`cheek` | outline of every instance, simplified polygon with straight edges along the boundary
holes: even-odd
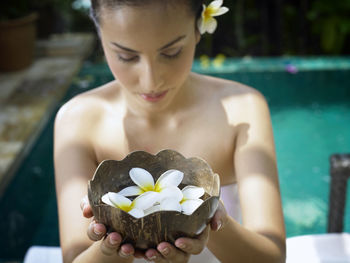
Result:
[[[117,55],[111,52],[109,52],[105,50],[105,54],[108,65],[115,79],[116,79],[125,86],[132,86],[135,81],[137,81],[137,78],[134,78],[130,70],[130,66],[124,64],[118,60]]]
[[[194,49],[189,49],[191,50],[186,50],[182,55],[182,56],[175,61],[173,63],[171,70],[169,70],[168,75],[168,79],[170,79],[172,83],[176,83],[181,84],[185,81],[192,68],[193,59],[194,53]]]

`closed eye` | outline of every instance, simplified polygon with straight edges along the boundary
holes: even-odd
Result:
[[[117,56],[119,60],[126,63],[131,62],[138,58],[138,56],[136,56],[129,58],[123,58],[123,57],[119,55]]]
[[[178,57],[180,54],[182,50],[182,47],[180,48],[174,53],[167,54],[163,53],[162,52],[162,56],[164,56],[164,57],[172,59]]]
[[[174,59],[178,57],[181,53],[182,51],[182,47],[181,47],[174,53],[161,53],[161,55],[165,58],[170,59]],[[128,58],[123,57],[119,55],[117,56],[120,61],[127,63],[135,62],[139,57],[140,56],[135,56]]]

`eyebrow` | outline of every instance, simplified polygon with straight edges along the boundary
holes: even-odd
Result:
[[[163,50],[173,45],[186,37],[186,35],[181,35],[183,36],[180,36],[170,42],[162,47],[157,50],[159,51]],[[123,46],[114,42],[110,42],[114,45],[120,48],[121,49],[122,49],[129,52],[139,53],[141,53],[137,51]]]

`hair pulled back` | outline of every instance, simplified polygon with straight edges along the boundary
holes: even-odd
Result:
[[[100,25],[101,19],[101,9],[103,8],[107,10],[111,10],[120,8],[124,6],[130,6],[141,7],[148,4],[155,3],[160,3],[166,5],[171,5],[182,4],[188,6],[189,10],[196,17],[196,21],[200,17],[204,0],[91,0],[91,4],[90,15],[92,19],[97,27]]]

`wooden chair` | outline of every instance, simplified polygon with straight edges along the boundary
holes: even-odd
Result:
[[[331,182],[329,200],[328,226],[327,232],[331,233],[340,233],[344,231],[344,221],[346,197],[347,187],[347,181],[350,176],[350,154],[334,154],[330,156],[330,166]]]

